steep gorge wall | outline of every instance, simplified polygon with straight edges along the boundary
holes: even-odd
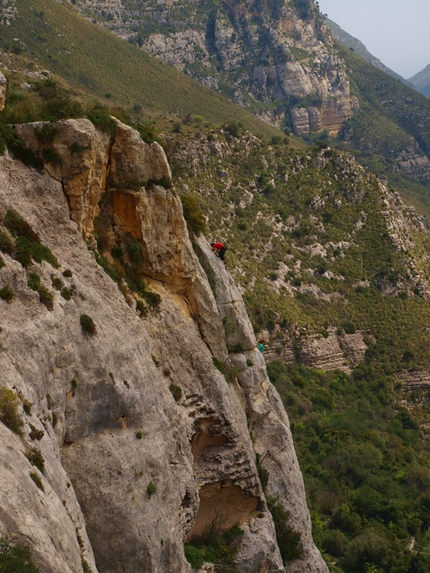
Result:
[[[301,534],[302,558],[288,564],[289,571],[327,572],[327,568],[312,541],[310,520],[301,476],[286,415],[277,392],[270,383],[239,293],[221,262],[213,254],[203,237],[195,246],[203,263],[216,280],[216,299],[191,244],[179,200],[171,190],[157,185],[145,188],[144,181],[170,177],[170,170],[161,147],[143,143],[134,131],[118,122],[114,140],[96,130],[86,119],[57,122],[52,147],[63,161],[48,164],[39,172],[7,156],[0,158],[0,211],[3,217],[13,208],[31,225],[58,260],[59,267],[33,261],[27,269],[11,256],[2,252],[4,266],[0,270],[0,288],[10,287],[15,295],[10,303],[0,299],[2,383],[33,405],[19,411],[24,423],[21,437],[1,424],[0,483],[0,533],[28,544],[42,573],[82,571],[82,557],[95,573],[190,572],[182,547],[221,516],[224,528],[239,522],[245,533],[237,559],[240,572],[284,572],[273,524],[258,475],[255,453],[259,453],[268,473],[267,494],[278,496],[290,515],[290,525]],[[159,309],[140,319],[133,297],[126,297],[97,263],[87,244],[94,249],[94,220],[108,191],[113,207],[113,225],[108,233],[109,241],[129,232],[140,241],[144,255],[142,267],[153,291],[162,296]],[[40,154],[44,145],[37,136],[44,124],[18,126],[18,132],[35,154]],[[45,307],[28,284],[31,272],[39,274],[42,284],[53,293],[52,311]],[[37,446],[46,461],[43,475],[24,455]],[[82,314],[90,315],[96,326],[95,334],[85,333],[79,324]],[[69,300],[52,288],[54,278],[63,282],[71,296]],[[229,383],[214,365],[214,356],[234,375]],[[142,181],[140,190],[127,188],[127,176]],[[221,322],[226,316],[235,328],[226,336]],[[240,342],[244,351],[227,355],[227,348]],[[31,478],[30,471],[40,476],[43,492]],[[176,386],[182,390],[175,400],[171,389]]]
[[[136,4],[121,0],[102,2],[98,0],[74,0],[74,6],[93,21],[107,27],[123,38],[136,43],[151,54],[190,75],[208,87],[227,93],[238,103],[245,107],[253,106],[264,120],[277,126],[286,120],[300,137],[326,129],[331,134],[337,134],[343,122],[350,117],[358,102],[351,96],[344,62],[333,53],[332,39],[317,8],[311,0],[300,2],[278,0],[274,2],[250,0],[224,3],[215,1],[203,2],[197,0],[169,2],[159,1],[155,4],[150,0]]]

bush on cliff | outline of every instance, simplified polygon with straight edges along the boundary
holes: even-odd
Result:
[[[12,544],[7,538],[0,538],[0,573],[40,573],[39,569],[33,564],[31,551],[24,545],[20,543],[16,544]]]

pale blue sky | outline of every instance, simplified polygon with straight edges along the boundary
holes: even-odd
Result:
[[[370,52],[390,68],[407,79],[423,69],[430,63],[430,0],[319,0],[321,12],[326,14],[347,32],[362,41]]]

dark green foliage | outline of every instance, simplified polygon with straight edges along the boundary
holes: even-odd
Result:
[[[313,4],[313,0],[292,0],[292,4],[296,9],[300,18],[304,20],[308,19],[312,16],[314,3]]]
[[[66,287],[64,287],[61,289],[61,293],[60,293],[63,298],[68,301],[71,299],[71,294],[70,290]]]
[[[51,147],[47,147],[43,149],[42,153],[42,157],[45,163],[48,163],[54,165],[61,165],[62,161],[61,155],[53,148]]]
[[[239,353],[243,352],[244,348],[243,344],[239,342],[233,347],[229,347],[228,349],[230,353]]]
[[[186,544],[184,547],[184,552],[186,560],[187,560],[195,570],[201,567],[205,561],[204,555],[202,551],[197,547],[193,545]]]
[[[75,154],[83,153],[87,148],[87,147],[81,145],[75,142],[69,148],[69,150],[72,155]]]
[[[37,472],[30,472],[30,474],[29,474],[31,478],[39,489],[43,492],[44,492],[44,489],[42,480],[40,476]]]
[[[32,242],[36,243],[40,243],[40,238],[36,232],[34,232],[30,225],[13,209],[9,209],[6,214],[4,220],[4,224],[12,234],[16,237],[22,237],[27,239]]]
[[[82,567],[83,573],[92,573],[92,571],[87,561],[83,558],[82,559]]]
[[[40,128],[35,128],[34,132],[39,142],[45,145],[50,145],[54,142],[55,136],[59,133],[59,129],[51,123],[46,123]]]
[[[34,447],[25,454],[27,458],[30,462],[33,465],[42,473],[43,473],[45,468],[45,464],[43,456],[39,449],[38,449]]]
[[[13,209],[9,209],[6,214],[4,221],[4,225],[8,228],[12,235],[16,237],[15,250],[14,258],[22,264],[26,268],[30,265],[32,260],[40,264],[44,260],[50,264],[55,268],[58,268],[58,261],[49,248],[42,244],[38,235],[24,219]]]
[[[356,331],[356,327],[354,323],[350,321],[346,321],[341,324],[341,325],[344,330],[346,334],[354,334]]]
[[[96,326],[93,320],[90,316],[86,314],[82,314],[80,318],[80,324],[82,329],[84,333],[92,335],[96,333]]]
[[[139,440],[140,440],[144,437],[143,436],[142,432],[138,431],[137,433],[136,431],[135,437]]]
[[[152,482],[150,482],[147,486],[147,493],[150,498],[156,491],[156,485]]]
[[[277,542],[281,555],[284,561],[289,561],[302,558],[302,552],[300,545],[301,534],[288,525],[289,513],[282,505],[278,497],[273,498],[268,496],[266,497],[268,507],[272,515],[275,526]]]
[[[12,255],[13,253],[13,244],[8,234],[0,229],[0,251],[7,254]]]
[[[138,299],[136,299],[136,309],[139,313],[141,318],[148,316],[148,308],[142,300]]]
[[[194,195],[188,193],[181,196],[181,198],[183,209],[184,217],[186,221],[189,228],[198,236],[205,231],[206,227],[206,221],[205,217],[202,212],[198,201]]]
[[[182,388],[179,386],[174,384],[170,384],[169,387],[169,389],[176,402],[179,402],[182,397]]]
[[[225,127],[225,131],[227,131],[231,136],[235,137],[239,137],[241,134],[243,130],[243,124],[240,122],[235,120],[231,120]]]
[[[31,551],[24,545],[19,543],[15,545],[6,538],[0,538],[0,573],[40,573],[39,569],[33,564]]]
[[[0,421],[8,427],[12,431],[19,435],[22,433],[23,422],[19,415],[18,410],[20,402],[18,398],[13,391],[5,387],[0,387]]]
[[[161,302],[161,296],[157,293],[150,290],[149,285],[146,281],[140,280],[137,286],[137,290],[138,294],[142,297],[151,308],[157,310]]]
[[[204,562],[214,563],[216,571],[231,573],[236,573],[237,569],[234,563],[237,552],[240,546],[241,540],[244,533],[237,525],[227,530],[223,531],[221,526],[215,517],[214,521],[207,526],[203,534],[199,539],[185,545],[184,550],[185,556],[189,563],[194,567],[199,567]]]
[[[430,504],[426,497],[430,481],[429,467],[420,465],[420,456],[426,456],[427,444],[420,436],[417,423],[410,408],[398,408],[393,399],[394,392],[390,379],[375,365],[366,364],[356,368],[351,377],[340,371],[324,372],[274,361],[270,363],[268,369],[270,378],[279,391],[289,415],[296,448],[305,480],[310,508],[314,523],[314,538],[320,548],[325,550],[329,558],[335,560],[340,571],[347,573],[367,573],[373,567],[381,573],[404,572],[414,573],[421,562],[421,548],[416,555],[410,552],[408,546],[412,535],[416,540],[416,546],[426,547],[426,534],[430,521]],[[429,409],[425,400],[421,416]]]
[[[46,306],[48,310],[53,310],[53,298],[54,300],[53,294],[41,285],[41,281],[40,277],[37,273],[31,272],[29,276],[27,284],[28,284],[29,288],[38,292],[40,302]]]
[[[214,356],[213,355],[212,359],[214,366],[225,376],[227,376],[227,372],[225,367],[223,363],[217,358]]]
[[[116,122],[112,119],[110,111],[108,109],[101,107],[95,107],[87,112],[87,116],[90,121],[94,124],[96,128],[108,134],[112,138],[114,138],[116,131]]]
[[[41,281],[40,276],[36,273],[33,272],[29,274],[27,284],[29,288],[33,290],[38,291],[41,285]]]
[[[44,435],[44,431],[42,430],[37,429],[34,425],[30,424],[29,424],[31,432],[29,434],[29,438],[30,436],[31,440],[40,440],[42,439]]]
[[[156,129],[154,125],[150,125],[138,124],[136,127],[143,141],[144,141],[149,144],[153,143],[153,142],[158,140],[157,136],[157,132]]]
[[[13,290],[8,286],[1,288],[0,291],[0,298],[8,302],[9,303],[11,303],[14,298],[15,295]]]
[[[64,282],[58,277],[53,276],[55,275],[51,275],[51,281],[52,285],[56,290],[60,290],[61,291],[64,286]]]

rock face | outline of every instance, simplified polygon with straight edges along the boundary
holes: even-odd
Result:
[[[367,348],[361,332],[350,334],[338,334],[334,329],[330,329],[326,336],[316,335],[308,335],[303,333],[286,331],[281,338],[279,329],[271,336],[268,331],[261,332],[259,336],[265,340],[265,359],[269,362],[278,358],[288,364],[299,361],[307,366],[323,370],[330,370],[339,369],[348,373],[363,360]]]
[[[287,123],[300,136],[326,129],[331,134],[337,134],[342,123],[352,115],[351,99],[344,61],[331,53],[332,41],[326,29],[322,15],[311,0],[302,2],[277,0],[273,2],[251,0],[222,3],[210,2],[206,5],[200,2],[179,0],[173,3],[162,0],[155,5],[148,1],[133,5],[133,10],[127,9],[126,3],[119,0],[104,3],[97,0],[76,0],[72,3],[87,17],[91,10],[94,20],[114,31],[123,38],[136,43],[151,54],[185,72],[207,86],[222,91],[228,89],[233,93],[233,99],[244,107],[261,105],[261,118],[274,124]],[[276,102],[276,106],[267,113],[267,102]]]
[[[0,422],[0,532],[28,544],[42,573],[81,572],[83,558],[94,573],[150,573],[191,572],[182,547],[213,524],[225,529],[239,522],[244,534],[236,560],[242,573],[281,573],[284,569],[276,540],[274,525],[256,467],[256,452],[268,473],[267,494],[277,496],[290,514],[290,525],[300,533],[301,559],[288,563],[289,571],[325,572],[329,571],[313,543],[303,483],[286,416],[277,392],[270,383],[240,295],[227,271],[202,237],[197,242],[197,258],[189,238],[179,199],[166,187],[144,184],[146,179],[169,179],[171,171],[160,147],[139,143],[136,133],[118,122],[114,139],[95,130],[85,119],[58,122],[50,145],[61,157],[61,163],[45,163],[44,171],[36,171],[7,156],[0,158],[0,211],[3,217],[14,208],[58,259],[58,266],[34,261],[26,268],[5,252],[1,254],[0,288],[11,288],[15,297],[9,302],[0,298],[2,385],[12,390],[20,400],[19,415],[23,424],[19,437]],[[99,266],[84,240],[92,244],[95,222],[107,199],[114,215],[107,234],[108,243],[127,231],[141,246],[143,271],[152,290],[161,297],[160,306],[142,319],[131,301]],[[22,126],[18,130],[34,153],[41,153],[41,124]],[[52,296],[51,311],[40,302],[41,296],[27,285],[35,272]],[[29,460],[32,447],[42,454],[46,467],[37,470]],[[79,322],[84,314],[94,321],[95,331],[85,331]],[[141,188],[127,188],[126,174],[138,178]],[[215,282],[215,298],[206,274]],[[1,231],[8,234],[3,220]]]

